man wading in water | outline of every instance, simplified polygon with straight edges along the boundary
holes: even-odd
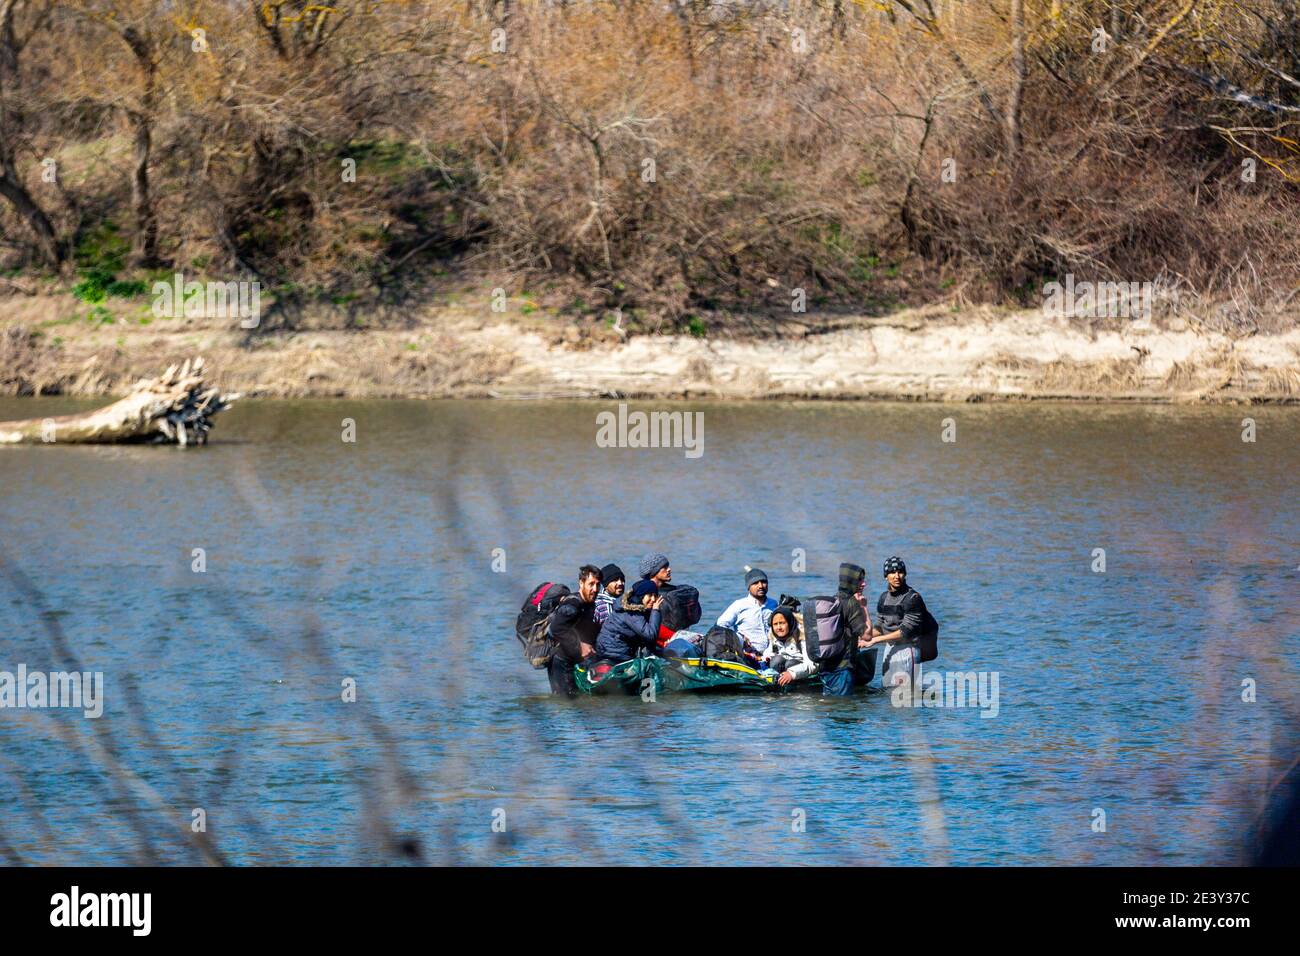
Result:
[[[903,559],[892,555],[884,564],[884,574],[889,589],[880,595],[877,604],[877,627],[871,630],[872,637],[865,645],[887,644],[882,670],[882,686],[887,688],[901,682],[905,674],[913,688],[916,684],[921,656],[920,641],[923,635],[937,630],[937,624],[929,613],[921,596],[907,585],[906,578],[907,571]]]
[[[559,645],[547,666],[548,675],[552,694],[562,694],[572,697],[578,694],[574,676],[574,664],[593,655],[595,642],[600,628],[594,617],[595,601],[601,585],[601,569],[589,564],[579,568],[579,591],[562,599],[551,618],[550,631]]]
[[[848,696],[855,686],[866,686],[874,676],[875,654],[865,652],[870,645],[865,641],[871,630],[871,622],[863,604],[863,593],[866,571],[860,566],[846,562],[839,566],[839,588],[836,598],[840,605],[841,629],[845,636],[844,650],[837,658],[821,662],[823,696]]]

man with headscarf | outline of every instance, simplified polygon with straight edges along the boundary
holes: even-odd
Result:
[[[757,568],[747,568],[745,579],[748,595],[735,601],[717,618],[716,625],[737,631],[756,657],[766,652],[769,641],[769,626],[772,612],[778,607],[777,601],[768,596],[768,580],[765,572]]]
[[[844,651],[836,658],[821,661],[823,696],[848,696],[855,686],[866,685],[874,676],[875,652],[867,650],[866,638],[870,636],[871,624],[863,603],[866,571],[861,566],[847,562],[840,564],[837,598],[840,616],[840,631],[844,636]]]

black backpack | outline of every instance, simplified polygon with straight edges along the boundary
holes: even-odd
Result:
[[[516,636],[522,645],[529,663],[536,669],[547,668],[558,644],[549,631],[550,617],[563,599],[572,593],[566,585],[551,582],[547,582],[531,590],[522,606],[516,622]]]
[[[708,630],[700,642],[700,658],[741,663],[745,662],[742,639],[737,632],[729,628],[715,625]]]
[[[694,587],[685,585],[672,586],[667,584],[660,592],[662,599],[660,606],[662,626],[674,631],[685,630],[697,624],[701,618],[702,614],[698,590]]]
[[[939,625],[937,621],[926,607],[923,619],[924,630],[918,637],[919,660],[922,664],[937,659],[937,641]]]

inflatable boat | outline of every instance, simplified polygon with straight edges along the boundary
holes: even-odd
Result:
[[[580,691],[590,694],[616,694],[643,695],[652,688],[656,696],[661,693],[692,690],[727,691],[765,691],[775,686],[773,680],[744,664],[727,661],[649,656],[614,664],[603,662],[575,666],[575,681]]]
[[[649,656],[637,658],[619,664],[599,663],[575,665],[575,683],[582,693],[594,695],[622,694],[643,695],[652,688],[655,696],[665,692],[706,691],[713,692],[770,692],[785,693],[821,690],[821,678],[817,675],[780,686],[776,680],[745,664],[724,660]]]

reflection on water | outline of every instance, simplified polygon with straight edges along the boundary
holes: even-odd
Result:
[[[701,403],[705,440],[698,460],[672,449],[597,448],[596,414],[614,403],[244,402],[222,417],[208,449],[35,447],[0,449],[0,549],[45,602],[0,579],[0,670],[63,668],[71,657],[107,678],[106,712],[97,723],[54,711],[0,710],[0,748],[13,786],[0,791],[0,849],[8,859],[47,862],[197,861],[187,837],[195,808],[204,809],[212,845],[230,862],[923,863],[1208,863],[1238,860],[1240,836],[1281,767],[1296,698],[1300,413],[1285,409]],[[938,669],[999,672],[1000,711],[893,708],[883,692],[841,701],[811,696],[553,700],[512,639],[512,619],[530,585],[613,560],[628,570],[650,549],[671,555],[675,581],[699,586],[709,616],[743,593],[743,565],[766,568],[774,595],[833,589],[839,560],[858,560],[876,576],[886,555],[899,553],[943,628]],[[69,403],[3,400],[0,418],[63,413]],[[1245,414],[1258,422],[1258,441],[1240,441]],[[341,441],[343,418],[356,420],[356,443]],[[954,419],[957,441],[941,442],[944,418]],[[505,551],[506,573],[492,572],[494,548]],[[1257,701],[1242,702],[1245,679],[1256,681]],[[345,679],[355,680],[356,703],[342,701]]]

